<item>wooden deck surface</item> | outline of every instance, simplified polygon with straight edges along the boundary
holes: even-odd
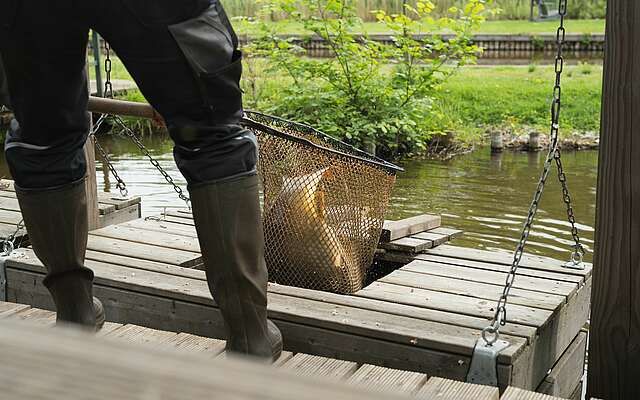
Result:
[[[54,326],[55,314],[50,311],[34,309],[26,305],[0,302],[0,352],[6,359],[0,366],[0,380],[3,394],[23,399],[62,398],[72,400],[82,398],[103,398],[134,399],[149,398],[150,393],[162,394],[162,398],[199,399],[202,393],[206,393],[206,398],[261,399],[392,399],[411,398],[441,400],[499,400],[498,388],[463,383],[412,372],[299,353],[285,352],[274,368],[238,360],[225,360],[224,341],[182,333],[161,331],[129,324],[107,323],[96,339],[88,335],[66,330],[42,330],[7,322],[6,320],[23,320],[35,325]],[[502,398],[509,399],[552,400],[557,398],[510,388]]]
[[[269,315],[283,331],[286,348],[292,351],[417,372],[459,380],[465,380],[477,338],[493,314],[492,308],[500,294],[511,260],[511,255],[444,245],[413,255],[414,261],[377,281],[355,294],[347,296],[274,284],[269,284]],[[173,212],[158,220],[140,219],[90,232],[86,265],[95,271],[95,292],[103,300],[109,320],[177,332],[184,332],[221,339],[224,333],[221,315],[210,294],[203,271],[198,270],[201,259],[192,219],[188,213]],[[537,388],[574,339],[587,319],[591,280],[591,268],[581,271],[563,269],[561,261],[535,256],[525,256],[511,296],[503,338],[512,344],[500,354],[498,369],[501,388],[511,385],[533,390]],[[52,305],[46,289],[40,284],[45,270],[30,249],[19,249],[7,260],[8,300],[50,309]]]
[[[99,217],[101,226],[106,226],[140,218],[140,197],[133,197],[125,199],[111,193],[101,192],[98,196]],[[16,232],[17,226],[22,220],[22,217],[16,196],[13,181],[2,179],[0,182],[0,239],[4,239]],[[16,243],[19,244],[27,239],[27,231],[23,228],[18,231],[16,238]]]

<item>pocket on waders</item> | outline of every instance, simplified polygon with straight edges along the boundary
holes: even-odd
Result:
[[[237,48],[237,39],[232,29],[225,24],[227,20],[223,10],[214,4],[199,16],[184,22],[172,25],[168,28],[194,72],[206,103],[212,110],[215,117],[225,118],[240,111],[242,107],[242,94],[239,83],[242,72],[242,54]]]

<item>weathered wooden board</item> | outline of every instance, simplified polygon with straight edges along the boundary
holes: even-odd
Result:
[[[439,373],[461,379],[466,375],[470,353],[478,333],[478,330],[452,329],[440,324],[370,312],[308,301],[294,298],[270,295],[270,316],[283,330],[286,345],[297,351],[305,351],[333,357],[339,354],[348,360],[380,364],[430,373]],[[171,291],[167,285],[167,278],[153,277],[144,277],[140,269],[134,274],[118,271],[109,280],[104,277],[106,272],[95,266],[96,276],[95,293],[103,299],[108,313],[116,321],[135,323],[159,329],[188,331],[193,333],[219,337],[224,334],[221,318],[208,295],[205,282],[191,281],[188,286],[178,284]],[[8,273],[11,283],[9,294],[12,300],[51,306],[47,291],[40,284],[42,275],[13,270],[10,266]],[[507,359],[524,344],[525,339],[512,338],[514,347],[501,357]],[[140,293],[151,281],[156,282],[158,295]],[[439,346],[450,349],[452,353],[429,349]],[[502,369],[501,376],[508,380],[509,371]],[[440,326],[445,329],[441,334],[436,333]],[[460,355],[461,351],[468,355]],[[128,290],[121,289],[128,286]]]
[[[441,217],[439,216],[425,214],[397,221],[385,221],[381,235],[380,242],[388,242],[432,229],[439,227],[441,223]]]
[[[513,387],[509,387],[502,396],[500,400],[562,400],[561,398],[547,395],[545,394],[532,392],[524,390],[519,388]]]
[[[472,268],[431,261],[417,260],[402,267],[402,271],[408,271],[429,276],[439,276],[498,285],[504,285],[508,272],[506,271],[494,271],[487,269]],[[538,291],[542,293],[569,296],[576,291],[578,287],[578,283],[567,282],[518,274],[513,286],[513,288],[524,289],[531,291]]]
[[[476,261],[480,261],[511,266],[513,259],[513,255],[509,253],[496,252],[446,245],[442,245],[427,251],[428,254],[440,255],[446,257]],[[584,277],[591,275],[592,266],[588,264],[586,270],[568,269],[563,267],[566,261],[557,260],[547,257],[525,254],[522,258],[520,265],[523,267],[545,271],[557,272],[561,270],[568,275],[574,275]]]
[[[161,232],[121,225],[115,225],[92,231],[91,235],[124,240],[131,242],[152,245],[161,248],[175,249],[194,253],[193,257],[196,258],[200,256],[200,249],[198,241],[196,238],[170,233],[172,232]]]
[[[120,209],[116,209],[116,211],[105,215],[101,214],[99,216],[99,221],[98,228],[101,228],[112,225],[121,224],[141,217],[141,209],[140,204],[135,204],[128,207]]]
[[[90,233],[88,239],[87,248],[90,250],[138,258],[145,260],[154,261],[186,267],[194,266],[202,263],[200,254],[195,252],[165,248],[143,243],[134,242],[122,239],[118,239],[96,235]]]
[[[391,369],[379,366],[369,365],[362,365],[347,381],[348,383],[374,391],[392,393],[401,393],[412,394],[418,391],[426,382],[428,378],[427,375],[415,372]]]
[[[416,398],[427,400],[433,399],[444,400],[499,400],[499,393],[498,388],[492,387],[465,383],[457,381],[435,377],[430,379],[418,393]]]
[[[305,354],[297,354],[282,365],[281,369],[290,370],[295,374],[300,376],[321,377],[331,378],[334,380],[345,380],[354,374],[359,366],[354,362],[333,359],[317,356]]]
[[[381,242],[378,246],[379,248],[387,250],[398,251],[411,254],[415,254],[434,247],[434,241],[430,239],[417,238],[413,236],[411,237],[406,237],[402,238],[389,242]]]
[[[587,337],[587,332],[580,332],[549,373],[536,391],[554,396],[566,398],[571,398],[576,386],[578,386],[583,375]]]
[[[92,398],[140,399],[159,396],[167,400],[211,398],[212,392],[218,398],[238,400],[297,400],[303,398],[310,400],[364,400],[401,399],[407,397],[386,393],[364,392],[360,389],[336,382],[327,385],[326,380],[297,377],[290,373],[242,360],[212,360],[207,357],[137,346],[132,344],[108,341],[75,331],[60,329],[42,330],[9,321],[2,321],[0,332],[0,352],[8,362],[0,363],[0,384],[3,389],[3,396],[10,399],[25,399],[62,398],[70,400],[85,399],[90,392]],[[34,377],[38,378],[38,385],[33,385]],[[79,340],[87,344],[78,347]]]
[[[447,263],[416,261],[409,269],[398,271],[364,289],[355,296],[345,296],[277,285],[269,285],[269,315],[283,330],[287,347],[293,351],[425,373],[431,375],[464,380],[475,342],[490,318],[509,264],[470,260],[449,255],[427,255],[445,259]],[[210,295],[203,272],[185,269],[176,264],[175,255],[186,250],[99,236],[93,238],[124,242],[133,247],[120,250],[93,248],[87,253],[87,265],[96,272],[96,294],[106,298],[105,305],[115,321],[133,323],[159,329],[222,337],[224,330],[220,314]],[[500,384],[536,388],[569,345],[587,318],[590,280],[552,265],[542,267],[523,267],[523,282],[514,288],[508,314],[509,322],[501,332],[512,344],[499,358]],[[13,283],[9,293],[13,298],[45,303],[49,300],[45,289],[40,286],[43,270],[27,251],[24,256],[8,260],[8,273]],[[178,247],[189,241],[196,242],[191,226],[183,225],[188,232],[175,234],[146,229],[138,222],[120,229],[107,229],[105,235],[133,234],[143,230],[146,242],[167,237],[172,241],[169,246]],[[167,221],[154,221],[155,227],[160,229]],[[145,245],[153,256],[144,253]],[[572,279],[555,279],[568,275]]]

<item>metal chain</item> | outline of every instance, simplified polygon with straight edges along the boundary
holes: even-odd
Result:
[[[96,148],[106,163],[108,168],[113,176],[116,180],[116,187],[119,191],[122,197],[128,197],[128,190],[125,182],[119,175],[108,154],[104,148],[101,145],[97,139],[96,133],[104,122],[108,117],[107,115],[102,115],[95,124],[91,134]]]
[[[104,98],[113,98],[113,86],[111,80],[112,62],[110,56],[110,47],[109,43],[105,39],[104,44],[105,52],[105,56],[104,67],[105,71]]]
[[[506,278],[504,289],[497,303],[491,324],[482,330],[482,337],[487,345],[491,345],[498,340],[500,327],[505,325],[507,320],[507,312],[506,308],[510,291],[513,285],[538,208],[542,194],[554,160],[557,166],[559,179],[562,186],[563,199],[567,207],[567,214],[572,227],[571,232],[575,242],[575,251],[572,256],[572,260],[577,263],[577,258],[576,254],[580,254],[579,258],[581,262],[584,250],[580,242],[578,231],[575,225],[575,219],[565,175],[562,166],[560,151],[558,146],[559,120],[561,105],[561,80],[564,64],[563,52],[566,31],[564,25],[564,21],[567,10],[567,0],[559,0],[558,10],[560,18],[560,22],[556,32],[557,52],[555,60],[555,81],[551,109],[550,145],[540,178],[522,230],[520,239],[516,248],[510,270]]]
[[[151,154],[145,146],[137,136],[134,131],[129,128],[119,116],[111,116],[112,119],[133,142],[139,149],[149,160],[152,165],[157,169],[167,182],[172,186],[180,199],[184,201],[189,209],[191,209],[191,205],[189,197],[186,196],[181,188],[176,184],[174,180]]]
[[[24,221],[22,218],[16,225],[16,230],[10,235],[2,241],[2,248],[0,254],[2,256],[9,256],[15,250],[16,246],[15,241],[18,234],[24,227]],[[22,244],[18,244],[18,248],[19,246]]]
[[[191,209],[190,200],[184,193],[182,189],[175,183],[173,179],[150,153],[134,132],[128,127],[120,117],[115,116],[107,116],[118,125],[148,159],[151,163],[161,174],[168,183],[172,185],[179,198],[184,201],[189,209]],[[110,56],[110,47],[107,41],[105,41],[105,84],[104,97],[113,98],[113,88],[111,78],[112,62]],[[98,150],[104,158],[111,172],[117,181],[117,186],[124,198],[128,195],[128,191],[124,182],[119,176],[109,158],[107,153],[100,145],[94,135],[94,142]],[[103,115],[96,125],[98,126],[108,117]]]

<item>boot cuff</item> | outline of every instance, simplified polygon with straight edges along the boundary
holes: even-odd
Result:
[[[54,286],[61,282],[65,282],[72,281],[78,279],[85,281],[93,281],[94,275],[93,271],[91,269],[82,267],[84,268],[76,268],[65,271],[60,273],[54,274],[50,274],[45,277],[43,281],[44,286],[51,290]]]

